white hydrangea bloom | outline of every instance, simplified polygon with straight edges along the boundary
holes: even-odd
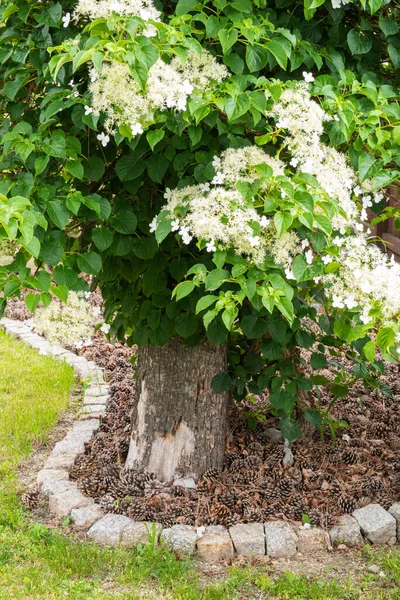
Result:
[[[196,87],[202,90],[206,89],[210,81],[221,82],[231,74],[226,66],[216,60],[214,56],[205,50],[199,55],[195,52],[190,50],[188,53],[188,60],[183,64],[177,56],[172,59],[171,65],[176,72],[180,74],[181,78],[192,86]]]
[[[80,348],[87,343],[94,331],[95,327],[101,320],[99,307],[92,307],[86,302],[85,293],[78,293],[70,291],[68,297],[68,301],[64,305],[54,300],[47,308],[38,308],[35,312],[33,318],[34,329],[40,334],[45,335],[50,342],[73,346]]]
[[[286,144],[292,155],[291,165],[297,167],[302,171],[313,175],[329,196],[335,199],[343,210],[346,216],[340,215],[335,216],[332,221],[333,227],[339,229],[348,225],[354,226],[358,213],[357,205],[352,198],[352,190],[357,190],[358,178],[354,171],[348,164],[346,155],[321,142],[325,122],[332,119],[310,96],[307,84],[298,84],[296,89],[287,88],[283,92],[278,102],[273,108],[271,115],[277,118],[277,126],[285,129],[290,133],[287,137]],[[365,188],[369,185],[364,183]]]
[[[365,324],[372,320],[369,314],[372,309],[378,309],[385,319],[389,321],[400,312],[400,264],[395,262],[393,257],[389,259],[378,247],[369,242],[363,234],[345,237],[340,248],[339,256],[335,259],[340,265],[340,269],[334,273],[323,276],[328,296],[333,300],[333,306],[337,306],[339,298],[349,308],[361,307],[362,312],[361,319]]]
[[[339,9],[343,5],[349,4],[350,0],[331,0],[332,6],[335,9]]]
[[[213,79],[218,81],[227,76],[229,72],[224,68],[214,68],[219,63],[204,49],[200,58],[194,53],[190,53],[187,61],[184,66],[175,58],[169,65],[159,58],[150,69],[144,92],[132,76],[128,65],[118,62],[106,63],[102,65],[101,72],[91,69],[89,89],[92,97],[92,108],[95,115],[105,112],[107,116],[105,126],[108,131],[112,130],[115,125],[129,125],[133,135],[142,134],[144,127],[154,122],[154,111],[159,110],[174,109],[180,111],[185,110],[188,98],[197,84],[201,85],[204,91]],[[206,67],[210,62],[214,69]]]
[[[78,18],[82,17],[86,17],[92,20],[100,18],[107,18],[111,17],[113,13],[123,16],[136,16],[141,18],[146,21],[151,20],[158,21],[161,13],[157,10],[151,0],[79,0],[74,12],[74,16]]]

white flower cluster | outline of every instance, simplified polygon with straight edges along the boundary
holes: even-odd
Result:
[[[95,328],[101,321],[101,309],[98,307],[93,307],[87,302],[84,294],[70,291],[68,297],[67,303],[63,304],[53,300],[48,307],[37,309],[33,317],[33,322],[35,330],[40,334],[45,335],[50,342],[65,345],[80,347],[91,345],[91,337]]]
[[[136,16],[146,21],[151,20],[158,21],[161,13],[154,7],[152,0],[79,0],[74,12],[74,16],[78,18],[83,17],[87,17],[92,20],[100,18],[109,18],[114,13],[123,16]]]
[[[262,165],[266,165],[272,168],[274,176],[284,175],[284,168],[285,166],[283,162],[265,153],[262,149],[257,146],[247,146],[239,149],[229,148],[224,151],[221,157],[214,156],[213,164],[216,174],[212,182],[215,184],[226,184],[235,186],[238,180],[252,183],[255,179],[260,178],[260,174],[255,167]]]
[[[112,131],[115,125],[129,125],[134,136],[143,132],[143,128],[154,122],[154,112],[158,110],[175,109],[179,111],[185,110],[188,98],[195,86],[200,84],[205,90],[212,80],[220,81],[229,74],[226,68],[218,64],[216,60],[204,49],[200,58],[194,53],[189,53],[187,62],[183,66],[177,59],[173,59],[169,65],[160,59],[150,68],[145,91],[142,90],[131,74],[128,65],[116,62],[110,63],[104,63],[100,73],[93,69],[90,77],[91,81],[89,88],[92,98],[92,109],[95,116],[104,111],[107,115],[105,126],[108,132]]]
[[[217,61],[214,56],[205,50],[199,56],[196,52],[189,50],[187,61],[183,64],[177,56],[172,59],[171,65],[176,72],[180,74],[181,78],[190,82],[195,87],[205,91],[211,80],[220,83],[231,74],[225,65]]]
[[[15,254],[17,253],[20,248],[20,246],[17,240],[8,240],[6,239],[0,243],[0,266],[4,266],[9,264],[13,262]]]
[[[251,262],[261,264],[268,253],[272,255],[277,263],[289,268],[294,257],[301,249],[300,240],[295,232],[286,232],[279,240],[275,227],[266,216],[259,213],[254,206],[254,199],[246,200],[235,187],[238,181],[252,182],[259,177],[256,166],[266,164],[274,170],[274,175],[283,175],[283,163],[271,157],[258,147],[249,146],[244,148],[236,149],[231,148],[222,153],[221,157],[215,157],[213,163],[217,171],[212,187],[209,183],[170,190],[164,195],[168,201],[162,210],[168,211],[171,220],[172,231],[177,231],[182,237],[183,243],[188,244],[194,238],[205,241],[207,251],[212,252],[219,248],[233,248],[237,254],[246,255]],[[152,222],[150,230],[154,231],[156,223]]]
[[[331,0],[332,6],[334,9],[338,9],[339,8],[343,5],[350,3],[350,0]]]
[[[271,115],[278,119],[277,126],[286,129],[289,133],[286,142],[292,156],[290,165],[314,176],[323,190],[332,198],[336,200],[345,214],[335,216],[332,221],[333,227],[342,230],[349,225],[354,227],[358,223],[359,213],[357,206],[352,197],[356,189],[360,189],[357,175],[349,165],[345,154],[321,142],[324,122],[332,119],[316,102],[311,99],[307,84],[297,84],[296,89],[287,88],[283,92],[278,103],[274,105]],[[363,183],[363,190],[368,191],[368,183]]]
[[[384,320],[388,321],[400,313],[400,264],[395,262],[393,256],[390,260],[378,247],[368,242],[365,236],[361,234],[338,238],[335,245],[340,247],[339,257],[334,259],[340,263],[340,269],[333,274],[323,276],[322,280],[327,286],[327,292],[331,299],[334,307],[351,309],[358,308],[361,321],[366,324],[372,321],[371,311],[377,310]]]

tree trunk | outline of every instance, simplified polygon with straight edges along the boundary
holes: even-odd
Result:
[[[137,388],[138,400],[133,414],[131,440],[126,465],[130,468],[145,468],[156,475],[159,480],[168,481],[174,478],[185,477],[199,478],[206,469],[213,467],[221,469],[223,464],[229,393],[216,394],[211,385],[212,378],[217,374],[227,370],[228,358],[227,344],[216,346],[205,342],[193,348],[184,345],[177,337],[164,347],[149,346],[139,350],[137,373]]]

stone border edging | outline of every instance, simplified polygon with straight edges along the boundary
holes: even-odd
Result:
[[[2,318],[0,324],[7,333],[14,335],[43,354],[64,360],[73,367],[80,378],[89,382],[84,390],[83,405],[79,413],[79,420],[75,421],[63,439],[55,445],[44,465],[37,475],[37,484],[42,493],[48,497],[50,513],[61,519],[71,517],[75,525],[86,532],[89,540],[115,547],[121,545],[127,547],[148,543],[150,537],[159,537],[172,549],[184,554],[190,554],[197,551],[201,558],[209,562],[232,559],[236,554],[243,557],[268,556],[274,559],[295,557],[298,552],[305,555],[323,550],[331,550],[333,544],[345,544],[349,546],[360,546],[366,541],[375,544],[393,545],[400,542],[400,503],[393,504],[387,511],[378,504],[372,504],[340,517],[329,533],[320,528],[307,526],[296,527],[288,522],[280,520],[259,523],[237,524],[228,529],[220,525],[195,528],[191,526],[178,524],[164,529],[160,523],[136,522],[126,516],[110,513],[105,514],[101,507],[92,499],[83,495],[75,482],[70,481],[68,469],[72,467],[77,457],[84,452],[84,444],[89,441],[100,426],[100,419],[105,415],[109,387],[104,378],[102,369],[94,363],[46,340],[32,331],[24,322]]]

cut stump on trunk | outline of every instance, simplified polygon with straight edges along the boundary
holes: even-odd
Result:
[[[188,347],[179,338],[175,338],[164,347],[150,346],[139,350],[137,369],[137,388],[138,400],[133,412],[131,438],[126,468],[144,468],[155,474],[160,481],[169,481],[175,478],[192,477],[196,480],[209,468],[222,469],[223,465],[229,392],[217,394],[213,389],[211,383],[214,376],[221,372],[226,372],[228,365],[228,344],[216,346],[206,341],[195,347]]]

